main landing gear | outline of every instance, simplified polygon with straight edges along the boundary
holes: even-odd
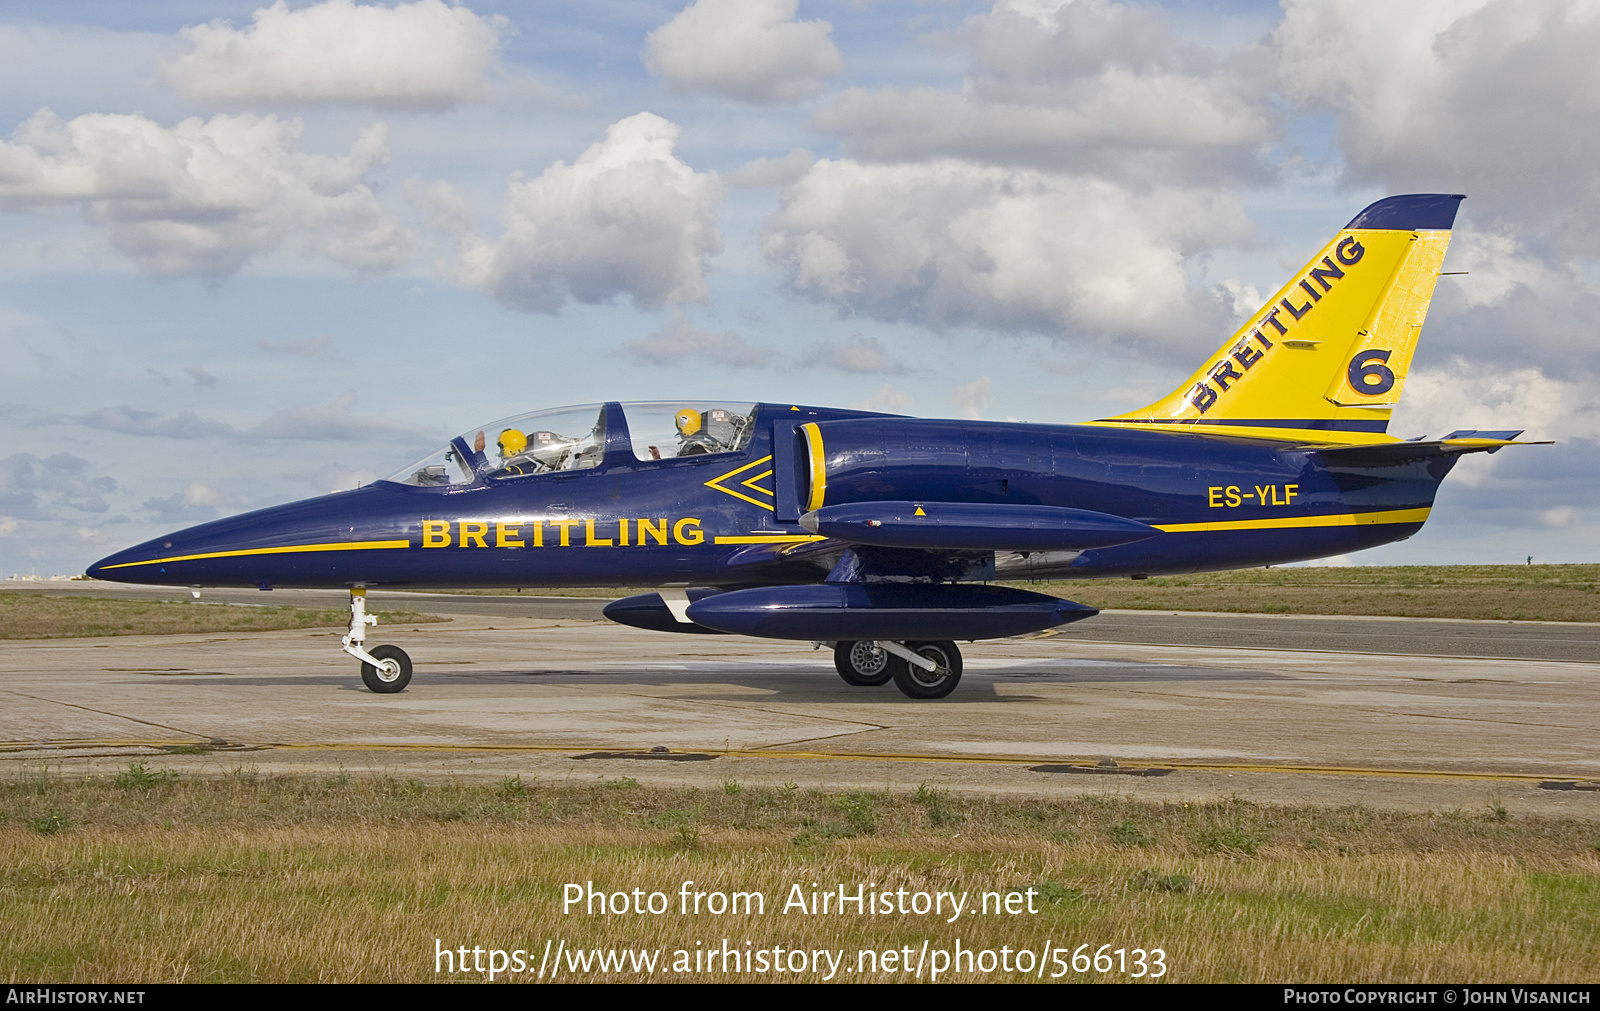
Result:
[[[878,686],[893,680],[902,694],[915,699],[937,699],[950,694],[960,681],[963,667],[961,655],[954,641],[908,641],[903,643],[885,640],[838,641],[834,648],[835,667],[841,678],[851,686]]]
[[[365,649],[366,627],[377,624],[377,617],[365,613],[366,587],[352,587],[350,600],[351,620],[349,632],[342,638],[343,651],[361,660],[361,677],[367,688],[379,694],[399,693],[405,689],[412,676],[411,660],[404,650],[397,646],[384,644],[374,647],[370,652]]]

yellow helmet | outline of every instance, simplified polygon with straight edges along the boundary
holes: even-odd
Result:
[[[528,442],[526,435],[521,431],[514,429],[506,429],[501,432],[498,441],[502,457],[507,458],[514,456],[522,452],[527,448]]]
[[[702,429],[702,418],[701,413],[688,407],[677,412],[675,419],[676,426],[680,434],[685,437],[693,435]]]

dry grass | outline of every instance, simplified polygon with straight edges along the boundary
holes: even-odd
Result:
[[[1270,613],[1600,622],[1600,564],[1519,566],[1382,566],[1248,569],[1233,572],[1151,578],[1147,580],[1089,580],[1013,584],[1103,608]]]
[[[81,596],[57,596],[32,593],[0,593],[0,639],[25,639],[155,634],[262,631],[347,626],[350,612],[343,608],[320,609],[285,606],[246,606],[196,602],[139,601]],[[450,619],[406,611],[376,611],[383,623],[448,621]]]
[[[434,980],[435,944],[542,951],[547,938],[582,947],[640,946],[695,951],[696,943],[843,949],[967,945],[1161,947],[1174,981],[1584,981],[1600,973],[1600,829],[1594,822],[1501,818],[1490,799],[1482,810],[1424,815],[1250,804],[1150,805],[1104,795],[1062,801],[967,799],[936,792],[827,794],[734,783],[710,791],[646,789],[626,779],[599,786],[426,784],[391,778],[180,780],[139,765],[114,778],[69,783],[41,775],[0,789],[0,974],[30,981],[413,981]],[[825,888],[875,881],[879,889],[1039,892],[1037,915],[965,917],[953,924],[929,915],[817,917],[778,913],[792,883]],[[767,915],[562,915],[562,886],[592,880],[600,889],[676,893],[686,879],[698,890],[760,890],[767,896]]]

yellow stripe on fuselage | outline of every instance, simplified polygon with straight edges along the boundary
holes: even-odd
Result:
[[[153,559],[148,561],[123,563],[103,567],[108,570],[129,567],[218,558],[240,557],[305,552],[318,552],[409,548],[412,543],[408,540],[341,542],[200,553]]]
[[[748,535],[715,536],[714,544],[789,544],[808,543],[827,539],[824,535],[766,534]]]
[[[1157,529],[1168,533],[1187,532],[1306,528],[1424,523],[1432,508],[1415,509],[1287,517],[1279,517],[1232,521],[1168,524],[1153,524]]]

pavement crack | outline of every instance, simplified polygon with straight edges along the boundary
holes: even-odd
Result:
[[[200,738],[209,738],[209,735],[165,724],[107,711],[64,701],[33,695],[13,689],[0,689],[8,694],[43,702],[64,706],[161,729]]]

